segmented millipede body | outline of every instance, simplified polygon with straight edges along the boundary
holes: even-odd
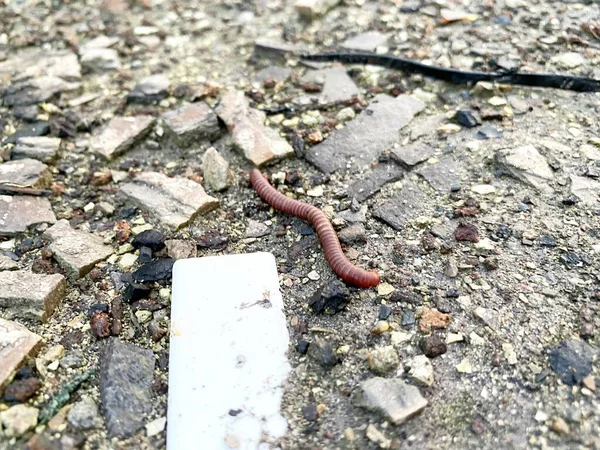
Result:
[[[276,190],[265,178],[259,170],[255,168],[250,171],[250,181],[253,187],[262,199],[277,210],[287,213],[309,222],[315,229],[324,250],[325,256],[333,271],[346,282],[361,288],[368,288],[378,285],[381,277],[377,271],[368,271],[356,266],[350,262],[344,254],[337,236],[330,222],[322,211],[311,205],[288,198]]]

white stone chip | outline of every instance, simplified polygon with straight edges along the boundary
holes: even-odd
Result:
[[[289,341],[274,255],[267,253],[254,253],[177,260],[173,269],[173,283],[170,342],[167,450],[205,449],[228,450],[233,442],[238,449],[255,449],[283,436],[287,430],[287,423],[280,411],[284,383],[291,368],[286,356]]]

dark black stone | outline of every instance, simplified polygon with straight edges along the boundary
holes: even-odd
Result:
[[[313,422],[317,420],[318,416],[318,414],[317,405],[313,403],[306,406],[302,408],[303,418],[304,416],[305,420]]]
[[[446,353],[447,349],[447,345],[445,341],[438,335],[435,334],[422,338],[419,343],[420,348],[427,357],[432,358]]]
[[[312,297],[309,303],[312,310],[316,313],[336,314],[338,312],[343,310],[350,301],[350,293],[347,287],[340,280],[332,280],[320,288]]]
[[[100,392],[104,415],[109,438],[117,437],[124,438],[132,435],[136,432],[147,422],[154,406],[151,394],[151,390],[154,379],[154,373],[155,359],[152,350],[140,348],[134,345],[122,342],[115,338],[111,337],[100,358]]]
[[[408,328],[412,326],[416,323],[416,319],[415,315],[413,311],[409,309],[405,309],[402,316],[401,325]]]
[[[132,242],[134,248],[148,247],[154,251],[158,251],[165,247],[165,238],[164,234],[156,230],[146,230],[136,236]]]
[[[379,320],[387,320],[390,315],[391,315],[393,310],[390,306],[386,305],[381,305],[379,309],[379,313],[378,316]]]
[[[95,312],[99,311],[104,313],[108,313],[109,311],[109,305],[104,303],[98,303],[90,306],[88,310],[88,317],[91,317]]]
[[[393,291],[389,298],[389,302],[403,303],[415,305],[421,305],[423,302],[423,298],[418,294],[408,289],[398,289]],[[416,285],[420,284],[418,281]]]
[[[336,365],[339,361],[332,344],[329,342],[317,337],[311,344],[308,349],[308,356],[315,362],[321,366],[325,368],[330,368]]]
[[[175,261],[170,258],[163,258],[161,259],[157,259],[143,265],[139,269],[132,273],[132,276],[135,282],[145,282],[171,280],[172,274],[172,269]]]
[[[553,236],[549,235],[541,235],[538,240],[538,241],[541,246],[550,247],[555,247],[557,246],[557,242],[555,238]]]
[[[567,206],[571,206],[575,205],[579,201],[576,197],[572,196],[570,197],[564,198],[562,201],[563,204]]]
[[[572,269],[578,267],[582,267],[585,262],[581,255],[575,252],[568,252],[560,256],[560,261],[564,264],[567,269]]]
[[[445,294],[446,298],[457,298],[460,296],[460,292],[456,289],[449,289]]]
[[[17,140],[22,137],[31,137],[44,136],[48,134],[50,130],[48,122],[34,122],[36,123],[26,125],[18,130],[13,134],[7,137],[4,143],[16,143]]]
[[[151,291],[149,287],[143,284],[139,283],[129,283],[126,287],[122,294],[123,300],[129,303],[131,303],[148,297]]]
[[[301,354],[303,354],[303,355],[307,353],[310,343],[308,341],[304,340],[299,340],[296,345],[296,351]]]
[[[552,348],[549,353],[550,365],[553,370],[565,384],[572,386],[580,383],[592,370],[592,363],[595,356],[599,354],[599,350],[584,342],[575,340],[570,340],[561,342]]]
[[[34,376],[34,371],[31,367],[27,366],[25,366],[21,368],[15,373],[13,380],[20,380],[30,378]]]
[[[503,239],[508,239],[511,235],[512,237],[512,231],[510,227],[508,225],[504,224],[499,224],[495,234],[498,238]]]
[[[478,121],[470,110],[458,110],[455,117],[457,122],[462,126],[466,128],[472,128],[478,125]]]
[[[140,247],[139,252],[138,262],[142,264],[149,263],[152,259],[152,249],[148,247],[142,246],[144,247]]]
[[[22,254],[26,253],[34,249],[38,249],[42,247],[44,245],[42,241],[39,237],[35,237],[33,238],[26,238],[22,240],[20,246],[20,250]]]

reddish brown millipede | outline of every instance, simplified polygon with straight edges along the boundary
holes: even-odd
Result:
[[[325,256],[333,271],[345,281],[358,287],[367,288],[378,285],[380,281],[380,274],[376,271],[368,271],[354,265],[347,259],[343,252],[337,236],[330,222],[322,211],[311,205],[288,198],[272,187],[259,170],[255,168],[250,171],[250,182],[261,198],[274,208],[309,222],[315,229],[323,247]]]

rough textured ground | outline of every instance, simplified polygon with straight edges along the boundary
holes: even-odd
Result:
[[[46,132],[62,138],[61,154],[49,164],[53,182],[50,203],[56,219],[67,219],[74,228],[92,232],[113,249],[133,254],[119,234],[124,229],[149,223],[168,238],[203,243],[209,231],[229,238],[224,249],[198,248],[198,255],[271,250],[277,257],[292,344],[289,354],[293,367],[282,405],[291,430],[280,446],[287,449],[338,448],[486,448],[600,448],[599,349],[600,283],[600,139],[598,94],[487,85],[457,86],[375,67],[349,66],[316,80],[291,52],[255,50],[256,39],[268,39],[314,51],[334,47],[366,31],[387,35],[377,49],[443,66],[487,70],[495,64],[525,71],[558,71],[600,78],[600,30],[597,4],[566,1],[380,1],[348,0],[311,21],[296,14],[292,2],[227,0],[107,2],[0,1],[0,87],[5,93],[0,112],[0,136],[3,140],[35,121],[51,124]],[[90,141],[113,116],[153,116],[200,98],[216,109],[228,88],[244,91],[252,107],[267,111],[267,123],[296,150],[289,158],[264,166],[281,191],[326,210],[345,239],[346,252],[362,267],[380,269],[383,284],[372,290],[349,289],[346,308],[334,314],[319,314],[308,304],[318,289],[335,281],[310,226],[270,210],[248,186],[247,172],[253,165],[234,148],[231,134],[221,121],[218,140],[194,139],[190,144],[172,139],[161,121],[110,162],[90,150]],[[102,404],[100,390],[119,369],[95,374],[72,394],[68,404],[77,404],[92,417],[57,418],[52,430],[39,426],[17,438],[0,435],[0,448],[99,448],[165,448],[165,430],[150,437],[142,425],[166,416],[168,338],[152,327],[168,329],[168,290],[148,282],[153,289],[148,303],[125,305],[119,339],[153,351],[155,366],[150,395],[136,399],[142,413],[134,435],[108,438],[106,418],[119,413]],[[80,280],[69,279],[64,298],[46,324],[26,319],[18,320],[44,339],[33,374],[42,384],[26,404],[39,409],[73,376],[106,363],[108,344],[89,315],[100,317],[120,294],[110,275],[139,268],[109,258]],[[101,182],[105,169],[134,174],[148,170],[198,181],[220,204],[176,231],[133,203],[117,184],[118,173]],[[370,114],[368,104],[378,95],[411,95],[423,102],[423,109],[402,129],[394,131],[398,119],[377,120],[351,137],[364,146],[381,141],[384,149],[363,165],[325,175],[311,153],[318,142],[336,138],[336,130]],[[65,50],[76,53],[84,71],[78,86],[33,103],[33,111],[17,111],[6,92],[45,54]],[[353,405],[353,393],[361,382],[376,376],[398,378],[419,387],[428,404],[419,415],[396,426],[383,415]],[[43,226],[7,238],[2,249],[22,269],[69,274],[50,257]],[[202,170],[202,155],[212,144],[229,163],[234,183],[221,193],[212,191]],[[149,104],[127,103],[127,96],[141,79],[153,74],[166,74],[170,85]],[[115,55],[105,54],[99,68],[83,58],[85,44],[100,35],[114,38]],[[424,361],[421,357],[432,332],[448,345],[444,354]],[[374,373],[385,347],[392,345],[399,361],[391,360],[382,374]],[[473,129],[460,124],[455,112],[469,109],[479,122]],[[461,10],[477,17],[444,25],[442,18]],[[298,341],[311,342],[307,356],[295,348]],[[115,207],[113,216],[96,207],[103,202]],[[391,128],[398,137],[391,143],[382,138]],[[330,104],[311,103],[310,96],[320,96]],[[361,190],[383,186],[369,198]],[[62,351],[39,361],[60,343]],[[70,101],[94,93],[85,103]],[[28,76],[35,80],[44,75],[33,70]],[[0,412],[16,403],[0,402]],[[76,354],[78,364],[62,363]],[[419,364],[425,376],[409,369]],[[441,329],[427,330],[434,321]],[[10,147],[5,139],[0,154]]]

